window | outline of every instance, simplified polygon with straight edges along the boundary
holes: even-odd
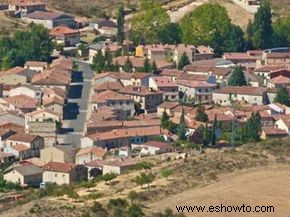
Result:
[[[57,175],[59,174],[55,173],[55,177],[59,176]]]

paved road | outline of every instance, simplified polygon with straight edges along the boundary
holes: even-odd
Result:
[[[89,115],[89,102],[91,97],[92,91],[92,86],[93,74],[88,63],[79,62],[80,67],[80,71],[82,72],[82,77],[77,75],[74,77],[77,79],[73,79],[70,89],[68,100],[68,105],[64,111],[64,115],[63,128],[68,132],[64,135],[58,135],[59,141],[63,143],[73,143],[78,146],[80,143],[80,137],[84,134],[85,124],[87,119]]]

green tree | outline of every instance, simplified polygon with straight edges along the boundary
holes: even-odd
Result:
[[[178,127],[178,136],[180,140],[186,140],[186,129],[185,116],[184,111],[182,108],[182,113],[180,119],[180,121]]]
[[[151,72],[152,71],[152,67],[148,58],[145,58],[143,66],[143,71],[147,73]]]
[[[164,168],[166,169],[162,169],[160,172],[162,177],[166,178],[166,179],[170,176],[172,175],[172,171],[170,169]]]
[[[125,37],[124,32],[125,16],[124,6],[122,5],[121,5],[118,10],[117,17],[117,33],[116,37],[117,43],[118,41],[121,45],[122,44]]]
[[[252,44],[254,48],[257,48],[264,49],[272,47],[273,41],[273,36],[272,19],[272,15],[271,8],[269,0],[261,0],[261,5],[257,12],[256,12],[254,16],[254,20],[250,27],[248,29],[248,37],[251,41]]]
[[[287,17],[283,18],[279,18],[275,21],[273,25],[274,33],[274,39],[273,46],[278,47],[288,46],[290,43],[290,13]]]
[[[141,7],[140,12],[136,15],[132,21],[131,26],[131,39],[136,43],[134,44],[139,44],[140,42],[149,43],[156,43],[159,41],[158,38],[158,31],[164,28],[170,23],[170,19],[168,14],[167,13],[162,7],[161,3],[157,0],[142,0],[141,3]]]
[[[231,25],[229,17],[225,8],[218,4],[208,3],[198,7],[191,13],[182,18],[180,24],[182,32],[182,39],[183,43],[189,44],[200,45],[209,45],[213,47],[215,51],[219,51],[219,55],[223,49],[224,45],[224,41],[228,36],[229,29]]]
[[[54,47],[50,37],[47,29],[40,25],[31,24],[28,31],[16,31],[13,37],[9,38],[5,37],[0,40],[0,60],[1,68],[5,69],[9,67],[20,66],[24,65],[25,62],[30,60],[39,61],[46,61],[46,62],[50,61],[52,52]]]
[[[242,29],[239,26],[231,24],[229,27],[224,40],[224,48],[221,50],[224,52],[241,52],[245,50],[246,43],[244,37],[244,33]]]
[[[246,133],[248,137],[249,141],[258,141],[260,140],[261,128],[261,118],[259,113],[257,112],[254,113],[253,112],[250,118],[247,122],[246,124],[247,126],[247,131]]]
[[[228,85],[233,86],[246,86],[247,84],[246,79],[244,75],[244,73],[241,67],[242,66],[237,66],[233,71],[228,81]]]
[[[116,173],[107,173],[103,175],[102,178],[105,182],[109,182],[111,185],[113,178],[114,180],[117,176],[117,174]]]
[[[137,184],[141,186],[141,189],[143,185],[146,184],[147,184],[147,189],[149,189],[150,185],[150,184],[154,179],[155,178],[154,174],[150,173],[143,173],[145,172],[142,173],[135,178],[134,180],[136,183]]]
[[[217,115],[215,115],[215,117],[214,121],[212,125],[211,132],[211,145],[214,145],[212,146],[216,145],[216,131],[218,123],[217,120]]]
[[[169,23],[168,25],[164,26],[164,28],[159,31],[158,34],[159,41],[163,44],[177,44],[181,43],[182,32],[181,31],[179,24],[175,23]]]
[[[206,113],[205,114],[205,109],[203,105],[199,104],[197,108],[196,120],[202,122],[206,122],[208,121],[208,117]]]
[[[135,191],[133,190],[129,192],[128,197],[130,200],[132,205],[134,202],[138,197],[138,193]]]
[[[166,111],[164,110],[162,114],[161,122],[161,126],[165,129],[167,129],[169,124],[170,118]]]
[[[153,74],[157,74],[158,73],[158,69],[155,61],[155,59],[152,64],[152,70]]]
[[[124,71],[127,72],[132,72],[133,70],[133,64],[129,58],[128,56],[127,58],[124,65]]]
[[[93,58],[93,61],[91,65],[91,68],[99,73],[103,72],[105,70],[106,62],[105,56],[103,54],[101,50],[99,50]]]
[[[278,88],[276,96],[274,100],[275,102],[283,104],[288,106],[290,105],[289,98],[289,94],[288,90],[284,87],[282,88]]]
[[[145,216],[145,215],[142,210],[138,205],[134,204],[132,204],[129,208],[127,214],[128,217],[140,217]]]
[[[178,63],[178,68],[179,70],[183,70],[183,69],[186,65],[190,64],[190,61],[186,53],[187,52],[184,52],[181,57]]]

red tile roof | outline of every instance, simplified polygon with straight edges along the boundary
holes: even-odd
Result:
[[[21,152],[29,150],[30,148],[23,144],[17,144],[11,147],[18,152]]]
[[[72,163],[53,162],[50,162],[46,164],[41,168],[45,171],[48,171],[64,173],[68,173],[73,169],[77,166],[76,165]]]
[[[14,96],[5,98],[5,101],[10,104],[14,105],[15,107],[20,109],[31,108],[36,108],[37,102],[38,101],[34,98],[24,95],[18,95]]]
[[[234,52],[230,53],[224,53],[224,59],[231,60],[253,60],[253,61],[257,60],[258,57],[252,56],[245,52],[244,53],[242,52],[238,53],[240,52]]]
[[[28,134],[19,132],[18,133],[13,135],[10,138],[9,136],[9,140],[13,141],[17,141],[21,142],[30,143],[34,141],[37,137],[38,137],[40,136]]]
[[[93,154],[99,157],[103,158],[106,153],[106,150],[100,147],[92,146],[94,147],[89,147],[80,149],[78,153],[76,155],[78,156],[90,154]]]
[[[178,85],[173,81],[169,78],[167,77],[154,77],[153,79],[158,88],[167,87],[178,87]]]
[[[157,107],[159,108],[168,109],[172,109],[178,106],[180,104],[176,102],[172,102],[166,101],[164,102]]]
[[[99,141],[106,140],[122,138],[127,138],[141,136],[148,136],[161,135],[162,133],[161,128],[157,126],[152,126],[154,127],[141,127],[137,128],[119,129],[107,132],[100,132],[87,136],[90,138],[94,141],[96,141],[101,140]]]
[[[250,95],[261,96],[265,93],[267,89],[266,88],[258,87],[242,86],[243,87],[233,86],[226,86],[215,90],[215,93],[224,94],[237,94]]]
[[[94,94],[91,99],[92,103],[97,103],[106,102],[108,100],[125,100],[132,101],[134,100],[130,97],[116,92],[109,90],[107,90],[100,93]]]
[[[209,83],[205,81],[201,81],[187,80],[181,80],[179,79],[175,82],[179,85],[180,85],[192,88],[197,88],[201,87],[208,88],[212,88],[216,87],[216,84]]]
[[[285,130],[279,129],[276,127],[263,127],[262,130],[266,135],[271,135],[269,136],[274,135],[283,135],[287,136],[288,134]]]
[[[122,83],[119,81],[115,81],[117,82],[107,82],[97,85],[94,86],[94,90],[97,91],[112,90],[119,90],[123,88],[124,87]]]
[[[276,77],[275,77],[270,80],[270,83],[275,84],[290,84],[290,78],[280,75]]]
[[[78,30],[72,29],[68,27],[64,26],[59,26],[57,27],[56,27],[50,30],[49,34],[53,36],[60,36],[71,35],[80,34],[80,32]]]
[[[142,96],[155,95],[159,95],[163,93],[159,91],[155,91],[148,87],[142,86],[138,86],[128,85],[130,86],[126,86],[118,91],[123,94],[133,95]]]

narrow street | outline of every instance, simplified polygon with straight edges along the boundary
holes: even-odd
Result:
[[[82,135],[84,135],[85,124],[88,116],[89,110],[89,104],[91,96],[92,86],[93,74],[88,63],[78,62],[80,67],[80,71],[73,74],[67,104],[64,108],[63,133],[58,135],[58,141],[61,143],[72,143],[78,146],[80,145],[80,140]]]

